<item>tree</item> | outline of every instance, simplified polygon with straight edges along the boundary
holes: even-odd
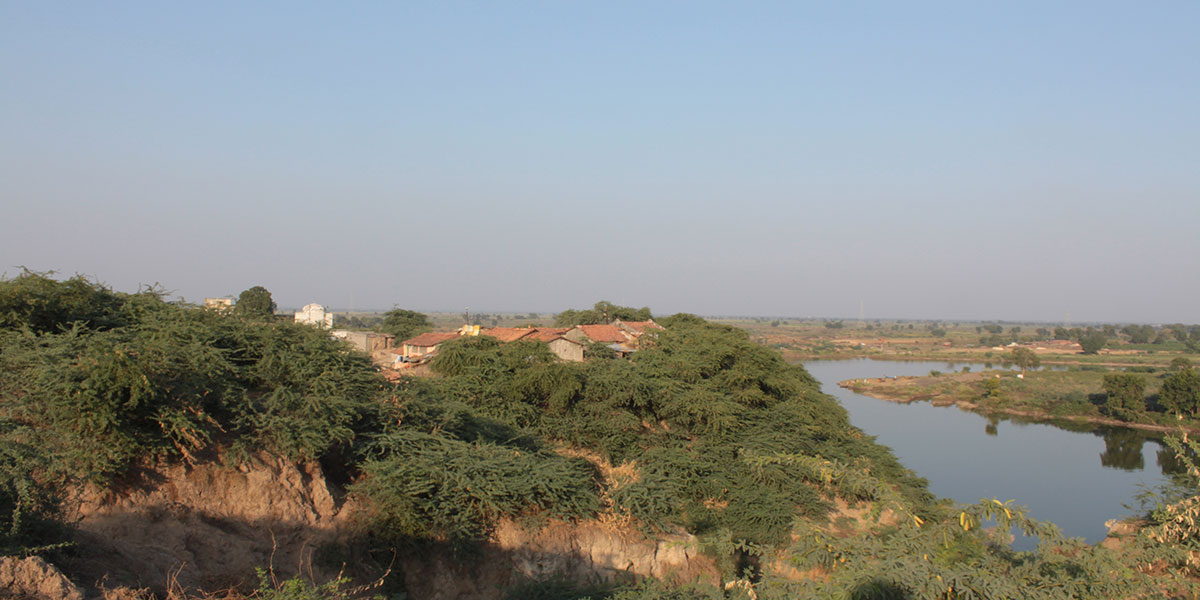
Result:
[[[608,324],[617,319],[625,321],[644,321],[651,320],[652,316],[649,307],[643,307],[639,309],[615,305],[606,301],[600,301],[595,304],[592,309],[579,310],[573,309],[564,310],[555,317],[555,327],[572,327],[578,325],[601,324]]]
[[[394,308],[385,314],[379,330],[395,336],[399,342],[432,329],[431,325],[426,314],[404,309]]]
[[[235,309],[238,314],[249,317],[258,318],[271,318],[277,307],[270,292],[262,286],[255,286],[240,292]]]
[[[1144,396],[1146,381],[1142,376],[1130,373],[1114,373],[1103,376],[1103,388],[1107,397],[1106,406],[1112,414],[1119,415],[1131,412],[1141,412],[1145,410],[1145,401]]]
[[[1040,359],[1035,352],[1027,348],[1015,348],[1012,353],[1012,362],[1022,369],[1022,375],[1027,369],[1040,367]]]
[[[1159,396],[1161,405],[1170,412],[1182,415],[1196,416],[1200,411],[1200,376],[1194,369],[1188,368],[1179,370],[1167,377],[1164,381]]]
[[[1172,371],[1191,369],[1193,365],[1191,360],[1181,356],[1173,359],[1168,367]]]
[[[945,329],[937,328],[931,329],[931,334],[935,337],[942,338],[946,336],[947,332]]]
[[[1108,339],[1103,333],[1093,332],[1079,338],[1079,342],[1084,354],[1097,354],[1107,343]]]

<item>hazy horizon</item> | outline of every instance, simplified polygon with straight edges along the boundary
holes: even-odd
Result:
[[[1200,67],[1199,4],[1169,1],[1155,4],[1014,2],[995,5],[941,2],[837,4],[474,4],[297,6],[283,3],[7,3],[0,7],[0,123],[1,271],[11,278],[25,268],[89,275],[124,292],[155,282],[192,302],[264,285],[280,305],[352,307],[554,312],[605,300],[671,314],[771,316],[838,315],[913,319],[1136,323],[1200,323]]]

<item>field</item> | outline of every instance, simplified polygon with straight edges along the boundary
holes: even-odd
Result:
[[[712,320],[746,329],[754,340],[779,351],[790,362],[817,359],[870,358],[884,360],[923,360],[1003,363],[1011,352],[1005,345],[1014,341],[1022,343],[1051,338],[1054,326],[1032,323],[1007,323],[1003,324],[929,321],[879,321],[860,323],[855,322],[754,318],[725,318]],[[1184,356],[1200,364],[1200,354],[1189,352],[1185,345],[1175,340],[1154,344],[1134,344],[1127,341],[1118,333],[1096,354],[1089,355],[1074,351],[1038,351],[1043,364],[1085,364],[1114,367],[1135,366],[1166,366],[1175,358]],[[1001,328],[1001,333],[991,333],[988,328]]]

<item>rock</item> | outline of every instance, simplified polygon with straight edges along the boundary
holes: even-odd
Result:
[[[90,488],[80,492],[71,510],[76,521],[78,556],[65,564],[79,580],[90,583],[105,579],[107,585],[146,588],[159,595],[174,587],[190,592],[233,588],[252,589],[257,585],[256,567],[272,567],[281,579],[301,572],[325,581],[337,573],[323,573],[311,560],[316,548],[337,538],[344,519],[342,511],[317,464],[299,465],[263,453],[250,464],[238,467],[226,466],[217,461],[192,466],[177,464],[162,467],[146,476],[146,482],[105,490]]]
[[[83,595],[79,588],[75,585],[54,566],[37,556],[27,558],[7,557],[0,558],[0,598],[10,599],[47,600],[83,600]]]

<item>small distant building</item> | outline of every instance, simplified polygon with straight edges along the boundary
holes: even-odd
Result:
[[[234,298],[228,297],[222,298],[205,298],[203,305],[205,309],[212,309],[220,311],[228,311],[233,309],[235,302]]]
[[[1033,342],[1023,345],[1036,352],[1059,353],[1077,353],[1082,352],[1082,347],[1077,341],[1056,339],[1054,340],[1046,340]]]
[[[533,328],[520,328],[495,327],[481,330],[477,335],[492,337],[503,343],[511,342],[526,338],[534,334],[537,330]]]
[[[334,330],[330,334],[335,338],[344,341],[356,349],[368,354],[393,348],[395,335],[366,331]]]
[[[612,324],[623,331],[635,337],[639,336],[654,330],[663,330],[664,328],[652,319],[645,321],[624,321],[617,319]]]
[[[392,351],[406,360],[415,359],[435,353],[437,346],[446,341],[460,337],[459,332],[445,332],[441,333],[425,333],[403,341],[397,349]]]
[[[564,334],[566,338],[581,344],[588,344],[594,342],[623,344],[631,340],[634,336],[623,331],[615,325],[579,325],[571,329]]]
[[[584,360],[584,344],[566,338],[565,334],[570,328],[536,328],[532,334],[523,338],[535,341],[539,341],[547,344],[552,353],[562,360],[573,362],[580,362]]]
[[[322,328],[332,329],[334,317],[332,313],[327,311],[323,305],[313,303],[305,306],[299,311],[294,313],[294,322],[307,324]]]

